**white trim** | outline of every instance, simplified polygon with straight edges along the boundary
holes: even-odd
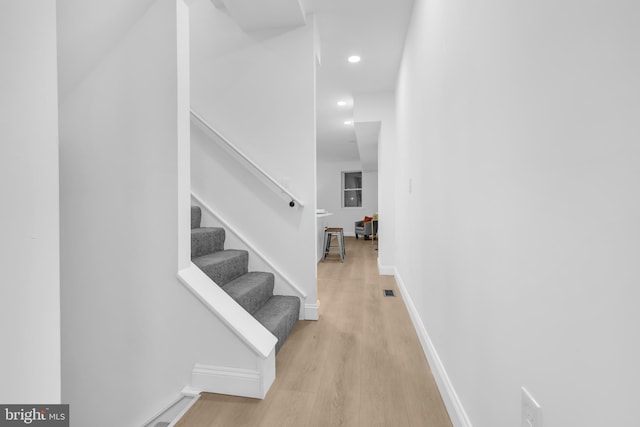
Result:
[[[202,208],[215,217],[227,230],[235,235],[242,243],[244,245],[267,265],[271,271],[283,279],[284,283],[294,291],[301,299],[301,305],[304,306],[308,295],[301,289],[270,260],[252,244],[251,244],[247,238],[237,231],[237,228],[222,218],[220,214],[218,213],[200,197],[192,191],[191,196],[200,206]]]
[[[204,392],[223,394],[253,398],[264,399],[268,390],[275,379],[275,349],[264,363],[263,367],[272,366],[274,369],[253,370],[233,368],[221,366],[213,366],[200,364],[196,364],[192,371],[192,385]]]
[[[379,275],[388,276],[394,276],[395,274],[395,267],[393,266],[387,266],[381,265],[380,260],[380,258],[377,258],[377,263],[379,274]]]
[[[318,320],[319,318],[319,310],[320,302],[318,299],[315,304],[306,304],[304,305],[305,317],[306,320]]]
[[[217,285],[196,266],[192,262],[189,268],[180,270],[177,275],[180,282],[200,300],[210,311],[216,315],[229,330],[237,336],[256,354],[266,359],[273,351],[278,339],[272,334],[223,290]]]
[[[163,405],[161,410],[157,411],[154,415],[141,424],[142,427],[146,427],[151,425],[150,424],[159,418],[166,412],[169,410],[181,400],[185,397],[182,395],[180,395],[175,398],[171,400],[168,404]]]
[[[175,426],[182,418],[193,406],[200,398],[200,394],[194,395],[186,394],[185,395],[183,391],[183,396],[186,397],[191,397],[191,401],[180,411],[173,420],[167,427],[175,427]]]
[[[276,376],[276,364],[275,360],[276,354],[275,347],[270,355],[267,359],[257,359],[257,366],[259,370],[262,374],[260,380],[260,388],[259,390],[260,394],[257,398],[263,399],[266,395],[271,386],[275,380]]]
[[[192,397],[199,397],[202,390],[195,388],[191,386],[186,386],[182,389],[181,393],[183,396]]]
[[[397,269],[394,269],[396,282],[400,291],[427,359],[454,427],[473,427],[456,392],[448,376],[444,366],[430,338],[418,312]]]
[[[188,2],[176,2],[177,44],[178,57],[177,62],[177,130],[177,190],[177,224],[178,240],[177,244],[178,254],[178,270],[188,267],[191,257],[190,205],[191,171],[191,132],[190,117],[188,113],[190,105],[190,80],[189,35],[189,11]]]
[[[192,389],[185,387],[180,394],[180,395],[173,399],[167,404],[163,406],[164,407],[140,426],[146,427],[153,427],[158,422],[163,421],[164,415],[168,413],[182,400],[186,398],[191,398],[191,400],[173,419],[168,427],[172,427],[191,407],[198,399],[200,397],[199,392],[194,393]]]
[[[215,129],[193,110],[191,110],[191,119],[198,125],[205,130],[213,134],[229,149],[236,155],[240,157],[245,163],[253,168],[252,170],[257,172],[258,176],[262,177],[272,184],[273,186],[289,199],[292,207],[296,204],[303,208],[305,203],[288,190],[285,186],[281,184],[261,167],[256,163],[218,131]]]

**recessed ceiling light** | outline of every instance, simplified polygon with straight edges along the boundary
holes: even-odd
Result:
[[[361,59],[360,56],[355,55],[348,57],[348,61],[351,63],[356,63],[360,62]]]
[[[338,106],[346,106],[347,104],[347,102],[343,100],[339,101],[337,103]]]
[[[352,125],[353,123],[353,121],[352,120],[348,120],[343,123],[346,125]]]

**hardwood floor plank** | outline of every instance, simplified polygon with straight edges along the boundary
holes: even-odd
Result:
[[[372,242],[346,237],[347,257],[341,263],[337,252],[318,264],[318,293],[321,303],[320,320],[298,322],[276,358],[277,377],[265,400],[258,400],[205,393],[176,426],[182,427],[297,426],[330,427],[337,426],[381,426],[452,427],[449,418],[403,301],[393,277],[377,275],[377,252]],[[395,289],[397,297],[392,298],[383,297],[383,289]]]
[[[259,424],[253,424],[262,427],[298,427],[301,425],[307,425],[309,419],[315,396],[313,393],[283,390],[276,390],[269,394],[270,404],[267,411],[263,414]]]

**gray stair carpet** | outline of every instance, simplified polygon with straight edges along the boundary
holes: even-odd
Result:
[[[292,296],[274,295],[255,313],[254,317],[279,339],[276,345],[276,353],[278,352],[298,319],[298,315],[300,307],[300,302],[299,298]]]
[[[201,223],[201,209],[197,206],[191,206],[191,229],[199,228]]]
[[[300,308],[300,301],[298,297],[290,296],[274,295],[274,277],[272,273],[264,272],[248,272],[248,251],[224,248],[225,234],[224,228],[208,227],[201,227],[201,209],[196,206],[191,206],[191,252],[192,262],[197,266],[241,306],[251,314],[277,338],[276,352],[279,351],[298,319]]]
[[[194,258],[192,258],[192,262],[196,265],[215,282],[220,286],[222,286],[234,279],[247,273],[248,271],[248,254],[246,251],[229,249],[230,250],[222,250]]]
[[[191,232],[191,246],[192,250],[191,257],[194,258],[209,254],[214,252],[224,250],[225,232],[223,228],[208,228],[194,228]]]
[[[266,303],[268,299],[272,297],[274,286],[274,278],[273,274],[264,272],[249,272],[237,278],[223,286],[222,288],[247,311],[251,314],[253,314]]]

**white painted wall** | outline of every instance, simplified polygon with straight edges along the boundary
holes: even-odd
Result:
[[[362,219],[366,216],[371,216],[378,212],[378,172],[363,172],[363,202],[361,208],[342,208],[342,172],[361,171],[363,166],[358,162],[325,162],[319,161],[317,167],[318,174],[317,181],[317,206],[334,214],[325,219],[329,227],[343,227],[345,235],[354,236],[354,222]]]
[[[183,44],[188,30],[186,5],[172,0],[156,0],[134,25],[124,32],[109,52],[78,85],[70,89],[60,108],[60,165],[62,333],[62,399],[71,405],[74,425],[107,426],[139,425],[174,400],[184,386],[189,384],[194,364],[246,369],[256,369],[256,359],[246,346],[227,330],[176,278],[177,270],[185,261],[179,258],[178,223],[188,226],[183,212],[189,205],[178,207],[178,199],[187,204],[188,197],[179,199],[178,186],[188,185],[188,177],[179,176],[179,163],[183,168],[185,151],[178,141],[184,141],[189,109],[177,107],[185,103],[185,64],[178,65],[178,58],[185,59],[184,52],[178,52],[178,40]]]
[[[140,18],[155,0],[110,0],[105,2],[80,0],[56,0],[57,20],[65,24],[57,27],[59,76],[58,83],[59,98],[62,102],[66,97],[67,93],[92,71],[95,66],[104,58],[127,30]],[[84,36],[78,37],[79,33]]]
[[[236,224],[240,233],[249,238],[255,247],[273,261],[275,265],[308,295],[307,303],[316,304],[315,187],[315,77],[313,20],[303,27],[264,32],[244,33],[223,10],[217,10],[209,0],[196,0],[191,7],[191,92],[192,108],[265,170],[286,186],[305,203],[304,207],[289,208],[288,202],[228,154],[198,128],[192,127],[192,189],[228,221]]]
[[[637,307],[640,296],[640,167],[640,104],[639,3],[630,1],[529,3],[501,0],[488,3],[459,0],[417,0],[402,62],[397,91],[398,145],[396,267],[473,426],[509,427],[520,424],[520,387],[524,384],[543,407],[544,427],[636,425],[637,416],[632,408],[639,399],[640,313]],[[421,215],[421,227],[415,227],[416,211]]]
[[[388,92],[358,93],[354,95],[354,118],[356,122],[380,121],[381,125],[378,143],[378,200],[379,224],[378,263],[380,274],[393,274],[395,262],[396,216],[396,128],[395,105],[395,92]],[[419,216],[414,216],[413,221],[419,221]]]
[[[2,284],[0,288],[0,334],[3,344],[0,353],[0,402],[5,404],[46,403],[61,403],[60,344],[60,312],[58,144],[57,84],[56,75],[56,18],[55,3],[47,0],[29,0],[18,2],[0,2],[0,53],[2,60],[0,71],[0,131],[2,138],[0,145],[0,193],[3,199],[0,214],[0,269],[2,273]]]

